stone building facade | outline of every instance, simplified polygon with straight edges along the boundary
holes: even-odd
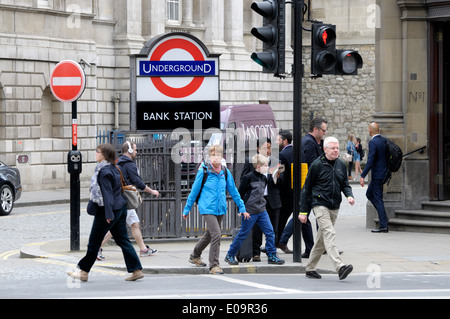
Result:
[[[251,52],[262,49],[261,43],[249,33],[251,28],[262,24],[261,18],[249,8],[253,0],[0,0],[0,160],[20,168],[24,190],[68,187],[70,176],[67,172],[66,158],[71,146],[71,104],[58,102],[51,94],[49,79],[52,68],[61,60],[88,61],[91,67],[85,65],[87,88],[78,103],[78,148],[83,155],[82,185],[87,185],[94,165],[94,152],[97,142],[96,137],[99,131],[129,130],[129,55],[138,53],[146,41],[158,34],[175,31],[188,32],[202,40],[212,53],[220,53],[220,91],[222,104],[256,103],[267,100],[274,110],[278,127],[292,130],[293,83],[291,78],[282,80],[261,72],[261,67],[249,59]],[[375,97],[375,28],[377,7],[374,0],[344,1],[314,0],[309,13],[311,18],[337,25],[338,47],[358,49],[364,60],[364,66],[355,77],[326,76],[318,79],[309,79],[310,51],[309,32],[304,31],[304,56],[305,72],[303,102],[304,132],[311,116],[324,116],[329,122],[329,133],[337,136],[344,143],[349,132],[361,137],[364,142],[367,138],[367,117],[374,113]],[[290,39],[291,12],[287,3],[287,38]],[[289,40],[287,45],[288,69],[293,60]],[[307,30],[310,24],[304,23]]]
[[[449,212],[448,202],[450,198],[450,115],[449,106],[450,66],[450,1],[428,0],[377,0],[380,27],[376,27],[376,89],[374,118],[380,123],[383,133],[400,145],[404,153],[413,153],[405,158],[401,170],[395,174],[392,182],[385,190],[385,204],[389,217],[393,220],[398,209],[421,210],[423,203],[438,202],[440,212]],[[372,224],[376,213],[372,211],[372,215],[367,214]],[[425,147],[424,153],[413,151]],[[427,224],[423,218],[419,224],[423,226]],[[432,223],[436,224],[439,219],[435,219]]]

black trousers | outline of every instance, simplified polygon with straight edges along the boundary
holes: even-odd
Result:
[[[127,269],[130,273],[134,271],[142,269],[142,266],[135,250],[129,239],[126,227],[127,208],[126,205],[121,209],[113,211],[115,218],[108,224],[105,217],[104,209],[98,209],[94,219],[89,239],[86,255],[79,261],[78,266],[83,271],[89,272],[96,260],[98,252],[101,246],[103,240],[107,232],[110,231],[115,241],[119,247],[121,247]]]

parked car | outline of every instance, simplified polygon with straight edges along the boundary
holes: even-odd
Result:
[[[10,214],[14,206],[14,202],[20,199],[22,191],[21,181],[20,177],[20,173],[18,169],[10,167],[2,162],[0,162],[0,216],[5,216]]]

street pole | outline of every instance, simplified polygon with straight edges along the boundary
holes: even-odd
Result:
[[[71,251],[80,251],[80,174],[77,170],[70,173],[70,228],[71,232],[70,237],[70,247]],[[72,151],[77,151],[77,101],[72,101]]]
[[[304,0],[294,0],[294,30],[294,58],[293,72],[294,84],[293,100],[294,100],[293,108],[294,128],[293,140],[294,154],[293,177],[293,190],[294,194],[293,213],[294,224],[293,241],[293,262],[301,262],[301,223],[298,218],[298,214],[300,211],[301,175],[301,150],[302,128],[302,82],[303,72],[302,53],[303,49],[302,40],[302,30],[303,14]]]

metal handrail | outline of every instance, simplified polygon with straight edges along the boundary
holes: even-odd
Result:
[[[418,152],[421,154],[425,153],[424,152],[424,149],[428,146],[424,146],[422,147],[417,149],[413,151],[407,153],[403,155],[403,158],[412,154]]]

